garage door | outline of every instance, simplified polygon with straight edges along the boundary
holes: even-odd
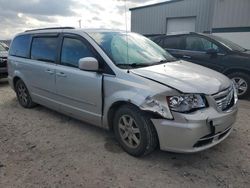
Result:
[[[167,21],[167,32],[168,34],[182,32],[195,32],[195,26],[196,18],[194,17],[190,17],[186,18],[168,18]]]

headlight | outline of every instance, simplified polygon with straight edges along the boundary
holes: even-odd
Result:
[[[206,102],[205,98],[200,95],[196,94],[186,94],[188,95],[183,95],[167,97],[168,103],[171,110],[174,111],[183,113],[192,112],[196,110],[201,109],[206,107]]]

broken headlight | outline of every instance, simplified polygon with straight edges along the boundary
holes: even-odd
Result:
[[[184,113],[192,112],[206,107],[206,101],[205,97],[202,96],[198,94],[187,94],[185,95],[173,96],[167,97],[168,103],[171,110],[174,111]]]

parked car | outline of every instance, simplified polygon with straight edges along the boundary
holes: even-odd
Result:
[[[151,153],[159,145],[162,150],[188,153],[201,151],[209,148],[219,143],[227,137],[230,133],[237,114],[237,95],[233,82],[225,76],[210,69],[184,61],[177,60],[160,47],[150,40],[138,34],[111,30],[84,30],[69,28],[56,28],[28,31],[17,35],[12,42],[8,59],[9,69],[9,83],[16,93],[20,105],[26,108],[31,108],[37,103],[65,114],[103,128],[113,130],[118,141],[124,150],[135,157]]]
[[[8,49],[4,44],[0,43],[0,79],[3,78],[7,77],[8,74],[6,73],[8,73],[7,68],[7,61],[8,53]]]
[[[9,46],[4,42],[0,42],[1,45],[8,51],[9,50]]]
[[[237,88],[239,98],[247,98],[250,94],[250,51],[241,47],[234,43],[220,37],[209,34],[189,33],[188,34],[166,35],[160,35],[151,39],[162,47],[175,57],[181,59],[182,59],[204,66],[212,69],[222,73],[226,75],[233,80]]]

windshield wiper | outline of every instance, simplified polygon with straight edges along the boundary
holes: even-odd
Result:
[[[149,63],[139,63],[123,64],[115,64],[119,67],[121,66],[124,67],[130,67],[134,68],[143,67],[151,66],[165,63],[170,62],[176,61],[178,59],[173,58],[172,59],[168,59],[167,61],[167,59],[158,61],[159,62]]]
[[[169,59],[161,60],[157,62],[152,63],[151,65],[156,65],[165,63],[177,61],[177,59],[173,58],[171,59]]]
[[[146,63],[132,63],[130,64],[115,64],[118,66],[131,67],[133,68],[142,67],[150,66],[152,64]]]

